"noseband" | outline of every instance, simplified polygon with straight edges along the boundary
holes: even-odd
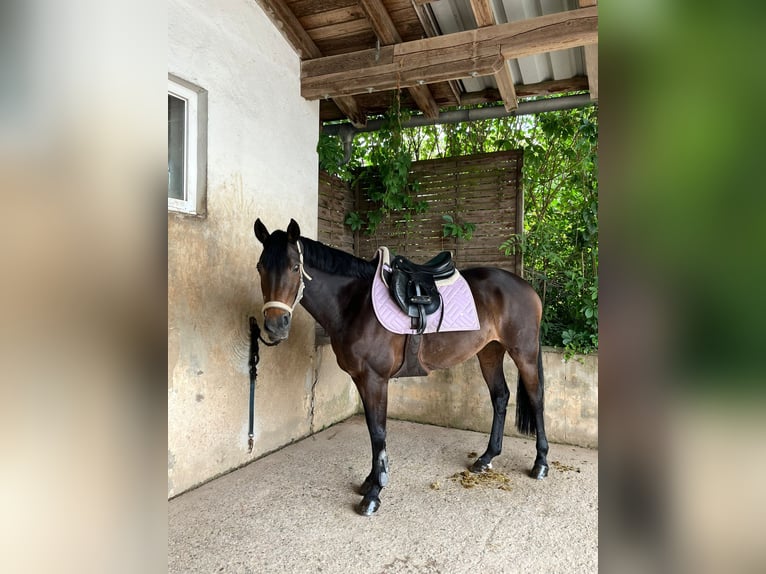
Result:
[[[302,246],[299,239],[297,242],[297,248],[299,256],[300,283],[297,294],[292,306],[289,305],[280,301],[269,301],[263,304],[263,310],[264,316],[267,309],[272,308],[278,308],[286,311],[291,314],[297,306],[302,298],[304,289],[305,287],[304,278],[309,281],[313,278],[304,270]]]

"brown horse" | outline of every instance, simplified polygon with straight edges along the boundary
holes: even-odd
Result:
[[[264,246],[257,267],[264,299],[264,330],[272,342],[287,339],[289,332],[292,312],[299,302],[319,322],[329,335],[339,366],[351,376],[361,397],[372,446],[372,469],[360,489],[363,498],[357,510],[369,516],[380,507],[380,491],[389,481],[389,466],[386,452],[387,382],[403,365],[408,335],[391,333],[376,320],[371,299],[371,290],[377,259],[367,261],[300,235],[299,225],[292,219],[286,231],[278,230],[270,233],[258,218],[254,226],[255,236]],[[480,330],[423,334],[418,357],[424,371],[452,367],[477,354],[490,394],[493,407],[493,421],[487,450],[470,466],[473,472],[486,471],[494,457],[500,454],[509,392],[503,372],[503,358],[507,351],[518,368],[516,426],[521,433],[536,434],[536,458],[530,475],[539,480],[548,474],[547,454],[548,444],[545,436],[543,410],[543,379],[539,332],[542,309],[541,301],[530,285],[514,274],[497,268],[473,268],[460,271],[470,286],[479,316]]]

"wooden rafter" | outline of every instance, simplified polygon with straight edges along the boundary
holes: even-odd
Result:
[[[519,107],[516,94],[510,69],[506,61],[499,70],[495,72],[494,77],[504,104],[506,110],[510,111]],[[471,6],[478,26],[482,27],[494,25],[496,20],[489,0],[471,0]]]
[[[585,76],[575,76],[571,78],[559,80],[549,80],[532,84],[521,84],[514,86],[518,97],[547,96],[553,94],[588,90],[588,78]],[[501,99],[499,91],[494,88],[488,88],[482,91],[465,94],[462,99],[464,105],[472,105],[484,103],[495,102]]]
[[[471,7],[478,27],[483,27],[497,23],[496,22],[492,8],[489,0],[470,0]]]
[[[357,0],[370,23],[374,32],[382,45],[388,45],[400,43],[402,40],[387,10],[380,0]]]
[[[412,0],[412,6],[422,27],[425,31],[427,37],[435,37],[441,35],[438,29],[438,25],[431,11],[426,9],[423,2],[418,2]],[[454,98],[455,104],[460,105],[461,101],[461,90],[456,80],[450,80],[447,83]]]
[[[598,44],[593,44],[584,47],[586,70],[591,100],[598,100]]]
[[[314,42],[309,36],[284,0],[255,0],[258,4],[265,12],[298,54],[302,61],[313,58],[318,58],[322,56],[321,52]]]
[[[358,0],[358,1],[382,46],[402,43],[402,39],[387,10],[380,0]],[[426,85],[418,85],[407,88],[409,92],[419,109],[429,118],[436,118],[439,113],[439,107]]]
[[[256,0],[261,7],[297,53],[303,61],[314,58],[322,58],[322,53],[300,23],[284,0]],[[356,127],[364,127],[366,123],[366,115],[361,110],[352,96],[339,94],[333,97],[334,102]]]
[[[589,89],[591,100],[598,100],[598,44],[593,44],[584,47],[584,52],[587,77],[588,77]],[[579,7],[597,6],[597,0],[579,0]]]
[[[506,60],[546,52],[597,43],[598,16],[596,7],[588,7],[534,18],[388,46],[341,55],[304,60],[301,65],[301,93],[307,100],[414,86],[468,77],[494,74],[506,66]]]

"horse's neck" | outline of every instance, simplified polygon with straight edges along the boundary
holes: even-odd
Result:
[[[307,271],[312,278],[306,281],[306,285],[301,303],[304,307],[330,335],[341,328],[343,321],[345,307],[340,298],[340,293],[347,285],[356,280],[352,278],[335,276],[307,267]]]

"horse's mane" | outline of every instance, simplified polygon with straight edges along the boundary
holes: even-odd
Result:
[[[304,255],[304,264],[330,274],[369,279],[373,278],[377,267],[377,256],[373,259],[368,261],[308,238],[301,237],[300,241],[303,247]]]

